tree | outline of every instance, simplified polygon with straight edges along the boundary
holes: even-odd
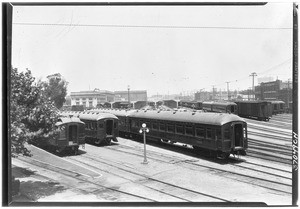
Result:
[[[54,102],[55,106],[59,109],[62,107],[64,102],[66,101],[67,89],[68,82],[65,81],[61,75],[62,74],[57,73],[52,75],[47,76],[48,81],[43,83],[44,85],[46,96],[50,97]]]
[[[26,70],[26,72],[21,72],[19,73],[17,68],[11,68],[10,105],[10,115],[9,119],[10,125],[11,152],[13,156],[20,154],[29,155],[29,151],[25,148],[25,142],[39,144],[52,137],[55,137],[57,133],[54,128],[56,122],[58,118],[58,114],[53,101],[47,95],[43,87],[44,86],[42,82],[35,82],[35,79],[32,75],[30,70]]]

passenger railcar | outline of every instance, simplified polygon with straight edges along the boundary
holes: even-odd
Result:
[[[119,136],[127,138],[130,136],[130,126],[129,117],[128,119],[129,114],[137,110],[114,109],[94,109],[89,112],[93,112],[98,113],[96,112],[109,113],[115,115],[118,119],[118,126]]]
[[[85,123],[85,127],[86,141],[89,142],[97,144],[108,144],[108,145],[113,141],[117,142],[118,141],[116,137],[118,136],[118,118],[114,115],[109,113],[93,112],[85,112],[79,114],[79,119]]]
[[[226,158],[231,154],[246,155],[246,151],[248,146],[247,141],[247,125],[245,121],[236,115],[232,114],[216,113],[204,113],[179,111],[175,112],[169,111],[135,111],[128,115],[130,127],[130,132],[136,137],[140,135],[139,130],[144,122],[150,130],[147,134],[147,139],[169,141],[192,145],[196,149],[203,149],[208,150],[222,158]]]
[[[242,117],[253,118],[255,118],[259,120],[263,120],[267,121],[271,118],[272,114],[272,106],[270,101],[235,101],[235,102],[237,105],[238,115]]]
[[[210,101],[206,101],[202,103],[202,109],[205,111],[211,112],[228,113],[237,114],[237,104],[233,102],[222,102],[224,101],[220,102]]]
[[[271,101],[272,109],[272,114],[274,115],[278,114],[286,112],[285,111],[285,103],[282,101]]]
[[[60,117],[56,123],[55,126],[57,133],[56,137],[54,137],[46,141],[46,143],[41,145],[40,146],[48,150],[52,150],[58,152],[67,151],[71,150],[76,154],[78,153],[78,149],[80,145],[84,148],[85,142],[85,137],[84,124],[79,118],[75,117]]]
[[[179,107],[183,107],[192,109],[197,110],[202,110],[202,102],[198,101],[179,101],[178,104]]]

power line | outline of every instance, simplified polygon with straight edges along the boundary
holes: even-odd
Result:
[[[77,24],[49,23],[26,23],[18,22],[12,24],[17,25],[21,25],[42,26],[64,26],[71,27],[69,26],[78,27],[101,27],[122,28],[152,28],[173,29],[218,29],[237,30],[290,30],[294,28],[290,27],[237,27],[227,26],[229,27],[221,26],[181,26],[161,25],[123,25],[103,24]]]

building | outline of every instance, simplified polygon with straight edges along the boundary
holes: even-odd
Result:
[[[147,91],[145,90],[131,90],[129,91],[115,91],[114,93],[115,97],[115,101],[128,101],[128,95],[130,95],[129,98],[130,98],[130,102],[137,101],[147,101]]]
[[[280,100],[285,102],[288,108],[289,101],[290,103],[292,100],[292,83],[289,81],[283,82],[280,80],[270,82],[262,83],[258,86],[255,86],[255,99],[258,100]]]
[[[71,105],[82,105],[87,108],[92,108],[98,106],[96,105],[101,103],[108,102],[114,102],[114,97],[115,97],[113,92],[104,90],[94,89],[96,90],[90,91],[85,91],[75,92],[71,92],[70,96],[71,98]]]

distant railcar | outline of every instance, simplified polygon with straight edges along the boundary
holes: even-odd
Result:
[[[148,100],[147,105],[148,105],[154,108],[155,106],[155,102],[149,101]]]
[[[202,110],[202,102],[200,101],[182,101],[184,100],[178,102],[178,106],[181,107],[193,109],[198,110]]]
[[[246,151],[248,146],[247,139],[247,125],[245,121],[236,115],[232,114],[216,113],[205,113],[177,111],[178,112],[166,111],[134,111],[128,115],[130,128],[130,133],[135,137],[141,136],[139,130],[144,122],[151,131],[147,134],[147,139],[160,141],[161,140],[165,141],[178,142],[191,145],[196,149],[203,149],[211,151],[221,158],[226,158],[231,154],[246,155]]]
[[[272,114],[272,107],[271,102],[267,101],[235,101],[236,105],[237,103],[238,115],[242,117],[253,118],[260,120],[264,120],[267,121],[271,118]]]
[[[110,144],[112,140],[113,141],[117,142],[118,141],[116,137],[118,136],[118,118],[114,115],[109,113],[93,112],[85,112],[79,114],[79,119],[85,123],[85,129],[86,141],[89,142],[97,144]]]
[[[130,104],[127,102],[115,102],[112,104],[112,108],[120,109],[124,109],[133,108],[133,104],[131,102]]]
[[[286,112],[285,111],[285,103],[282,101],[271,101],[272,109],[272,114],[274,115],[278,114]]]
[[[83,111],[84,110],[84,106],[82,105],[72,105],[71,107],[71,111]]]
[[[205,111],[211,112],[228,113],[237,114],[237,104],[233,102],[224,102],[206,101],[202,103],[202,109]]]
[[[163,100],[163,105],[164,105],[168,107],[174,109],[174,108],[178,108],[178,102],[174,100]]]
[[[157,109],[159,106],[163,105],[163,101],[157,101],[156,104]]]
[[[133,103],[133,108],[136,109],[140,109],[146,106],[147,106],[147,101],[137,101]]]
[[[84,124],[79,118],[75,117],[60,117],[55,125],[55,128],[58,132],[57,136],[52,138],[48,140],[44,143],[39,145],[42,147],[48,150],[53,150],[57,152],[60,152],[72,150],[76,155],[78,153],[78,149],[80,145],[84,147],[85,143],[85,137]]]

